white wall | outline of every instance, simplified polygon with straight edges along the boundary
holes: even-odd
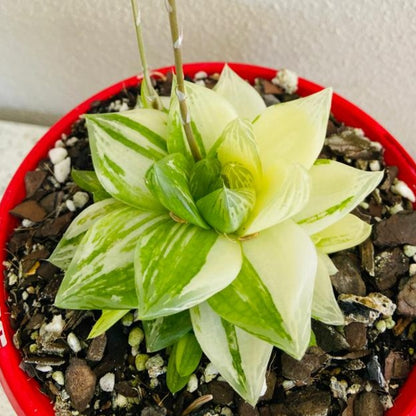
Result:
[[[184,27],[185,61],[222,60],[247,62],[274,67],[287,67],[316,82],[329,86],[367,111],[393,133],[416,157],[416,147],[414,135],[416,92],[415,84],[416,76],[416,0],[177,0]],[[39,123],[51,123],[82,100],[109,84],[138,72],[138,61],[128,0],[0,0],[0,118]],[[172,63],[166,16],[162,0],[142,0],[149,60],[152,67],[164,66]]]

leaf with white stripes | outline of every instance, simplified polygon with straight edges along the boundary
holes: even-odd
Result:
[[[367,223],[352,214],[347,214],[345,217],[319,232],[311,236],[311,238],[317,248],[325,253],[332,253],[350,248],[360,244],[370,236],[372,227]]]
[[[241,267],[241,248],[239,243],[228,239],[211,230],[204,230],[199,227],[189,224],[181,224],[171,221],[166,223],[161,223],[150,233],[138,238],[135,259],[135,267],[137,290],[139,298],[139,316],[143,319],[151,319],[180,312],[202,302],[214,294],[223,289],[236,277]]]
[[[144,181],[145,174],[154,162],[166,156],[167,116],[164,112],[151,109],[138,109],[120,113],[85,115],[87,124],[94,167],[98,178],[105,190],[115,198],[129,205],[140,208],[161,209],[160,205],[147,188]]]
[[[239,117],[248,119],[249,121],[253,121],[255,117],[262,113],[266,108],[264,101],[258,92],[248,82],[244,80],[237,74],[226,64],[225,65],[220,76],[218,83],[215,85],[214,90],[229,101],[237,111]]]
[[[96,203],[88,207],[79,214],[72,222],[64,234],[57,246],[48,260],[56,266],[64,270],[68,268],[83,237],[90,227],[106,215],[114,210],[121,208],[124,204],[114,199],[110,198]]]
[[[209,227],[202,218],[192,197],[189,185],[190,170],[192,166],[182,153],[175,153],[169,155],[153,164],[146,175],[146,185],[164,207],[185,221],[199,226],[208,230]]]
[[[260,397],[265,381],[265,375],[273,346],[226,321],[214,312],[207,303],[202,303],[190,311],[195,335],[203,351],[221,375],[234,389],[241,397],[254,406]]]
[[[327,255],[318,251],[318,264],[313,295],[312,312],[312,317],[329,325],[344,325],[345,319],[335,297],[327,265],[329,259]]]
[[[92,226],[82,239],[60,287],[55,300],[56,307],[67,309],[132,309],[137,308],[138,302],[135,289],[134,272],[134,251],[139,238],[143,238],[162,223],[172,222],[169,216],[151,212],[146,212],[124,205],[123,207],[115,209],[94,224]]]
[[[332,160],[323,159],[319,159],[309,171],[311,183],[311,189],[309,201],[305,206],[294,218],[296,222],[300,225],[311,235],[321,231],[345,217],[352,210],[369,194],[373,191],[380,182],[383,177],[383,172],[373,172],[363,171]]]
[[[195,201],[221,187],[223,184],[221,177],[221,165],[217,158],[204,158],[193,165],[190,177],[190,190]]]
[[[94,202],[97,202],[106,199],[111,198],[111,195],[106,192],[99,181],[95,172],[96,171],[80,170],[72,169],[71,176],[73,180],[80,188],[89,192],[93,194]]]
[[[94,325],[90,332],[88,336],[89,339],[97,337],[103,334],[125,316],[129,311],[127,308],[122,310],[103,310],[101,315]]]

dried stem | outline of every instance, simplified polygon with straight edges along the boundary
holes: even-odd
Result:
[[[179,31],[176,8],[176,0],[167,0],[167,5],[173,45],[177,82],[177,89],[176,93],[178,98],[182,120],[186,136],[193,158],[197,161],[202,159],[201,155],[192,131],[190,120],[190,115],[186,103],[186,99],[183,68],[182,65],[182,37]]]
[[[147,90],[148,95],[144,98],[149,101],[150,105],[155,109],[162,110],[163,108],[160,98],[154,88],[151,80],[146,58],[143,38],[142,31],[141,15],[140,11],[140,7],[137,0],[131,0],[131,4],[133,13],[134,24],[135,28],[139,53],[143,71],[143,75],[146,82],[148,91]],[[145,93],[142,89],[142,94]]]

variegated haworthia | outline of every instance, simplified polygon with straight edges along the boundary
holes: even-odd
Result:
[[[370,226],[348,213],[375,188],[382,178],[383,172],[365,172],[328,160],[316,160],[323,145],[331,101],[331,89],[326,89],[313,95],[266,108],[257,91],[226,66],[214,91],[187,82],[186,91],[192,129],[202,160],[195,162],[192,158],[184,131],[174,82],[168,112],[145,108],[114,114],[86,115],[95,174],[86,178],[100,198],[111,196],[92,205],[75,219],[51,257],[51,261],[67,271],[56,298],[56,306],[63,308],[104,310],[91,335],[96,337],[131,309],[135,309],[144,326],[149,352],[173,345],[168,384],[174,392],[185,384],[199,357],[197,342],[222,375],[242,397],[254,405],[261,394],[266,368],[273,345],[298,359],[302,357],[311,340],[311,316],[328,324],[342,325],[343,317],[333,293],[329,275],[335,272],[327,254],[359,244],[370,234]],[[190,361],[184,360],[183,349],[186,345],[194,351]],[[97,186],[96,177],[103,187]]]

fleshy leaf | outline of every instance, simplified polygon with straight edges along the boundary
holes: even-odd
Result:
[[[229,101],[237,111],[239,117],[247,119],[251,121],[265,110],[266,106],[260,94],[247,82],[238,75],[226,64],[225,64],[217,84],[215,85],[214,90]]]
[[[191,375],[195,370],[198,366],[202,356],[202,351],[200,346],[198,342],[193,333],[189,332],[181,338],[178,342],[176,346],[176,367],[179,374],[183,377]]]
[[[301,164],[307,169],[311,167],[318,156],[324,143],[331,102],[332,90],[328,88],[313,95],[288,102],[277,104],[267,108],[254,122],[253,127],[264,172],[275,165],[277,159],[284,159]]]
[[[206,195],[221,187],[223,183],[221,177],[221,163],[215,158],[204,158],[193,165],[190,177],[190,187],[191,193],[195,200],[196,201]]]
[[[138,305],[134,277],[134,251],[139,238],[144,238],[161,223],[172,222],[169,216],[146,212],[124,205],[123,207],[115,209],[94,224],[92,226],[82,239],[78,247],[57,294],[55,302],[56,306],[65,309],[135,309]]]
[[[248,332],[272,344],[282,348],[286,346],[290,338],[286,331],[282,318],[279,312],[270,292],[248,260],[244,257],[242,267],[239,274],[235,280],[223,290],[210,298],[208,302],[215,312],[227,321],[236,325]]]
[[[265,374],[273,347],[269,344],[233,325],[223,319],[213,311],[207,303],[202,303],[191,310],[191,317],[196,337],[203,351],[223,377],[241,397],[254,406],[258,400],[265,382]]]
[[[310,183],[308,173],[300,164],[289,164],[282,160],[277,160],[274,167],[264,172],[262,180],[262,185],[257,194],[256,204],[247,221],[239,231],[238,233],[242,235],[247,235],[256,233],[284,221],[297,213],[304,207],[308,200],[310,191]]]
[[[312,314],[313,318],[323,322],[329,325],[344,325],[345,319],[343,314],[339,307],[333,291],[329,273],[326,265],[327,261],[325,260],[326,254],[320,253],[318,252],[318,264],[313,295]]]
[[[254,206],[255,202],[255,191],[249,188],[231,189],[224,186],[223,187],[209,194],[197,201],[197,206],[204,219],[216,230],[226,234],[235,232],[246,220]]]
[[[105,190],[115,198],[129,205],[140,208],[161,209],[160,205],[147,188],[144,181],[145,174],[154,162],[166,156],[167,116],[164,112],[151,109],[137,109],[121,113],[86,115],[87,124],[94,167],[98,178]]]
[[[370,236],[371,232],[371,226],[354,215],[348,213],[345,217],[319,232],[311,236],[311,238],[317,248],[325,253],[332,253],[350,248],[360,244]]]
[[[254,180],[253,176],[250,171],[240,164],[233,162],[229,162],[224,165],[221,170],[221,175],[223,182],[227,188],[233,189],[246,188],[250,188],[254,190]]]
[[[111,198],[111,195],[107,193],[100,183],[96,174],[94,171],[78,170],[72,169],[71,176],[74,181],[80,188],[89,192],[93,194],[94,201],[97,202],[106,199]]]
[[[294,217],[295,221],[299,224],[310,234],[315,234],[335,223],[344,217],[360,203],[368,194],[372,192],[379,183],[383,176],[383,172],[369,172],[360,170],[332,160],[320,159],[315,164],[309,171],[311,182],[311,189],[309,201],[301,211]]]
[[[180,153],[177,153],[169,155],[153,164],[146,175],[146,185],[157,198],[162,205],[178,217],[188,222],[199,226],[206,229],[209,228],[200,215],[191,194],[189,187],[189,178],[191,166],[188,159]]]
[[[73,220],[56,247],[49,259],[49,262],[62,269],[67,270],[83,237],[90,227],[106,215],[117,209],[121,208],[124,204],[114,199],[110,198],[96,203],[88,207],[84,210]]]
[[[129,311],[127,308],[122,310],[103,310],[101,316],[96,322],[88,335],[88,339],[94,338],[103,334],[127,314]]]
[[[268,291],[269,296],[262,294],[265,301],[270,306],[270,297],[282,317],[286,331],[290,335],[289,339],[281,337],[280,348],[297,359],[301,359],[309,343],[311,327],[311,317],[312,297],[317,265],[317,256],[315,247],[309,237],[301,227],[289,220],[261,232],[256,238],[243,242],[243,250],[244,254],[261,280],[264,288]],[[252,293],[247,291],[246,296],[250,297]],[[250,330],[254,330],[254,321]],[[275,330],[274,334],[276,338],[278,334]],[[259,330],[259,336],[263,335]],[[262,328],[263,334],[266,329]]]
[[[237,117],[237,113],[229,102],[221,96],[208,88],[189,82],[185,82],[186,98],[193,134],[202,157],[204,157],[220,136],[226,125],[232,120]],[[168,126],[168,147],[169,153],[181,153],[190,158],[192,158],[185,134],[179,107],[179,100],[176,91],[176,83],[174,82],[172,86],[172,90]]]
[[[190,375],[185,376],[181,376],[177,370],[176,363],[176,359],[177,345],[176,343],[173,347],[169,358],[167,370],[166,379],[167,386],[171,393],[175,393],[182,389],[189,381]]]
[[[146,341],[146,347],[148,352],[153,352],[158,351],[172,345],[180,339],[184,335],[192,329],[189,313],[188,311],[184,311],[177,314],[158,318],[154,320],[141,321],[144,329]]]
[[[204,230],[199,227],[189,224],[181,224],[170,221],[156,227],[151,234],[138,238],[135,259],[135,267],[137,291],[139,298],[139,314],[142,319],[152,319],[162,316],[174,314],[198,304],[224,288],[236,277],[241,267],[241,248],[238,242],[232,241],[211,230]]]

